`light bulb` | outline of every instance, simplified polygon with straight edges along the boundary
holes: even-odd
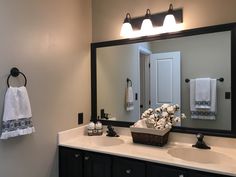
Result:
[[[141,29],[141,33],[144,35],[149,35],[153,33],[153,27],[152,23],[150,19],[144,19],[142,23]]]
[[[132,27],[130,23],[123,23],[122,27],[121,28],[120,36],[125,37],[131,37],[133,32],[133,31]]]
[[[127,12],[126,17],[124,20],[122,27],[121,26],[120,36],[125,37],[132,37],[133,33],[133,29],[131,23],[131,17],[129,13],[128,14]]]
[[[169,15],[165,15],[167,16],[165,17],[163,25],[164,31],[169,32],[177,31],[176,30],[176,22],[175,18],[173,14],[167,14]]]
[[[151,14],[149,9],[147,9],[146,14],[141,26],[141,34],[144,35],[151,35],[153,32],[153,25],[151,19]]]
[[[173,5],[171,4],[170,3],[169,8],[167,15],[165,17],[163,24],[163,28],[164,32],[172,32],[177,30],[175,16],[174,18],[173,9]]]

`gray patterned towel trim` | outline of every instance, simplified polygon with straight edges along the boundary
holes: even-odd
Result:
[[[15,131],[19,129],[21,130],[29,128],[32,128],[33,127],[32,118],[23,118],[21,119],[13,120],[3,121],[2,124],[2,132],[10,132]]]

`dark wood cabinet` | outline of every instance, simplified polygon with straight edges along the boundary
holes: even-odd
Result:
[[[151,163],[148,163],[147,166],[147,177],[188,177],[188,172],[187,174],[186,170],[176,168],[172,167],[172,168],[165,166],[155,164]]]
[[[59,177],[230,177],[223,175],[209,173],[193,170],[167,165],[160,164],[126,158],[109,155],[81,150],[63,147],[59,146]]]
[[[140,161],[129,159],[115,157],[113,160],[113,169],[112,173],[113,177],[144,177],[147,175],[145,174],[146,170],[145,163]]]
[[[106,155],[95,153],[83,151],[78,150],[69,148],[61,147],[59,147],[59,177],[111,177],[111,157]]]
[[[61,147],[60,146],[59,153],[59,176],[62,177],[83,177],[83,156],[82,152],[78,150]]]
[[[147,177],[230,177],[223,175],[215,174],[204,172],[193,170],[186,169],[177,167],[170,166],[168,165],[164,165],[152,163],[147,163]]]
[[[213,174],[199,171],[191,171],[191,176],[189,177],[228,177],[226,176],[217,174]]]
[[[84,155],[84,177],[111,177],[111,157],[106,155],[94,153],[89,152],[85,152]]]

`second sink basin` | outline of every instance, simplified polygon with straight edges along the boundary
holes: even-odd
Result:
[[[168,150],[168,154],[169,154],[174,157],[180,159],[187,161],[190,161],[200,163],[212,163],[214,164],[219,163],[232,162],[232,159],[226,155],[211,150],[207,150],[192,148],[173,148]]]

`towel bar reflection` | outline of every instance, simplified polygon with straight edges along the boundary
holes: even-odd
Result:
[[[132,80],[128,78],[127,79],[127,87],[129,87],[129,83],[132,88]]]
[[[224,82],[224,78],[218,78],[217,81],[222,82]],[[187,83],[191,82],[190,81],[190,79],[186,78],[185,81]]]
[[[24,78],[25,80],[24,86],[28,85],[27,84],[27,79],[24,73],[20,72],[18,68],[14,67],[10,70],[10,73],[7,79],[7,86],[10,87],[9,80],[11,76],[13,77],[17,77],[21,74]]]

